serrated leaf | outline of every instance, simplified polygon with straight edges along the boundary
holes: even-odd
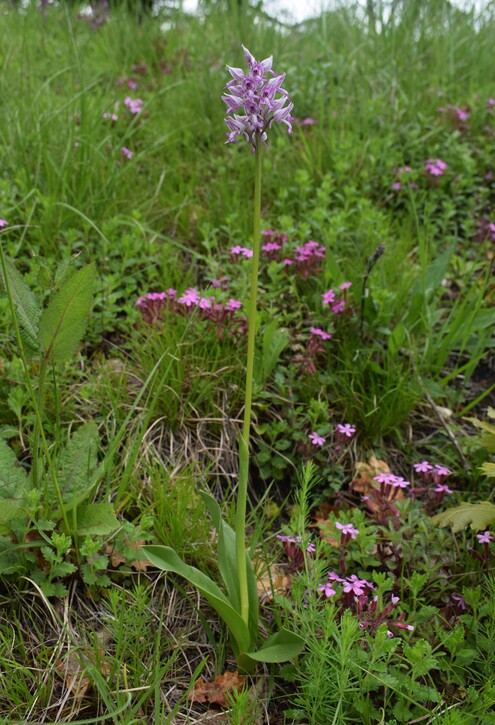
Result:
[[[12,260],[7,258],[5,259],[9,288],[11,293],[17,316],[18,322],[21,328],[23,341],[29,352],[39,351],[39,342],[38,335],[41,312],[41,308],[36,295],[32,292]],[[0,278],[3,288],[6,289],[5,280],[0,269]]]
[[[42,349],[48,361],[54,363],[66,362],[76,352],[84,333],[87,318],[92,308],[95,276],[95,269],[94,264],[90,264],[77,271],[67,280],[59,291],[53,295],[47,307],[42,314],[39,325],[39,333]]]
[[[79,503],[92,491],[92,478],[97,465],[97,457],[99,445],[99,440],[97,426],[93,421],[82,426],[74,432],[61,454],[58,469],[57,478],[64,502],[69,505],[75,502]]]
[[[482,470],[487,477],[495,477],[495,463],[491,463],[485,462],[481,467]]]
[[[108,503],[93,503],[77,507],[75,521],[78,534],[82,536],[105,536],[109,535],[118,529],[120,525],[115,513],[113,505]]]
[[[434,516],[431,520],[433,524],[443,527],[450,525],[454,533],[467,528],[469,526],[474,530],[486,529],[495,519],[495,505],[487,501],[475,503],[464,503],[459,506],[451,508]]]
[[[30,486],[28,476],[19,464],[13,451],[4,440],[0,437],[0,531],[8,529],[8,523],[16,518],[22,517],[22,512],[24,504],[24,497]]]
[[[55,283],[57,287],[60,287],[69,274],[71,269],[72,260],[70,257],[65,259],[59,264],[55,273]]]

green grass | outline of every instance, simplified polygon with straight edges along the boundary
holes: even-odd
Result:
[[[237,482],[237,441],[244,400],[245,340],[241,332],[168,308],[155,324],[144,324],[135,301],[147,292],[196,287],[202,296],[241,300],[245,311],[249,293],[249,260],[235,261],[228,252],[233,245],[251,246],[253,159],[245,143],[225,146],[223,91],[228,65],[242,65],[242,42],[260,59],[273,54],[275,71],[285,72],[296,118],[314,117],[316,124],[272,131],[263,161],[262,227],[287,234],[284,257],[312,238],[325,246],[325,259],[308,278],[263,256],[260,276],[250,526],[253,554],[272,565],[276,559],[292,578],[292,589],[263,608],[266,630],[286,621],[305,635],[309,647],[296,664],[263,672],[226,706],[228,723],[249,723],[267,712],[288,722],[442,722],[493,722],[493,557],[483,563],[470,551],[483,552],[471,529],[455,534],[432,527],[429,514],[463,501],[493,500],[493,482],[479,473],[485,455],[463,415],[483,417],[493,398],[493,243],[486,226],[495,223],[495,185],[492,179],[494,111],[485,107],[493,92],[493,8],[467,14],[441,1],[401,4],[393,21],[373,24],[356,5],[347,3],[289,31],[256,10],[209,4],[202,18],[174,12],[140,20],[120,5],[97,31],[77,16],[78,2],[50,6],[45,19],[33,3],[21,13],[0,1],[0,217],[8,221],[0,240],[31,288],[48,297],[40,270],[74,256],[76,267],[95,261],[97,272],[93,310],[79,354],[47,377],[43,421],[49,452],[55,457],[83,423],[96,422],[100,470],[87,503],[105,505],[119,525],[86,536],[75,528],[57,554],[59,522],[46,522],[52,504],[36,492],[0,541],[0,722],[178,723],[199,721],[206,707],[187,698],[198,675],[210,679],[232,666],[222,626],[196,594],[171,578],[160,578],[140,560],[139,546],[151,541],[172,546],[190,563],[217,575],[211,526],[198,494],[209,487],[230,519]],[[381,597],[400,594],[402,611],[417,629],[388,640],[385,628],[363,632],[352,606],[326,603],[313,591],[339,563],[339,549],[319,541],[319,556],[293,572],[274,535],[285,527],[305,537],[313,504],[331,507],[330,521],[352,521],[363,533],[347,547],[349,573],[374,581]],[[381,523],[352,487],[358,463],[374,457],[420,486],[411,464],[426,459],[452,467],[454,496],[434,505],[418,495],[398,502],[398,516]],[[7,298],[0,296],[0,434],[24,471],[31,471],[36,440],[34,411],[16,346]],[[322,293],[352,281],[346,313],[338,317],[320,302]],[[331,332],[308,373],[307,348],[311,325]],[[312,459],[321,479],[314,490],[300,493],[299,470]],[[354,439],[337,449],[336,424],[349,422],[357,428]],[[434,180],[424,172],[425,160],[438,158],[449,164],[445,174]],[[470,109],[465,129],[456,122],[447,104]],[[143,111],[133,116],[123,104],[126,95],[143,99]],[[320,450],[307,439],[316,430],[328,440]],[[39,363],[34,359],[28,369],[37,390]],[[467,602],[465,610],[452,612],[454,594]],[[228,276],[228,289],[218,292],[211,282]],[[64,661],[74,668],[77,685],[63,674]],[[47,582],[62,587],[63,597],[51,597]],[[46,460],[40,455],[39,482],[47,479]]]

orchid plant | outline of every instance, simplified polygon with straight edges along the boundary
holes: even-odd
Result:
[[[225,122],[228,128],[226,143],[237,143],[239,136],[248,142],[255,157],[254,214],[252,265],[248,315],[248,339],[243,426],[239,441],[239,474],[234,529],[222,520],[220,507],[214,498],[204,491],[201,495],[218,534],[218,559],[219,569],[226,591],[222,590],[212,579],[196,568],[186,564],[172,548],[163,546],[144,546],[143,551],[149,560],[160,569],[181,575],[199,590],[216,610],[229,629],[233,649],[239,668],[245,671],[251,671],[257,662],[283,662],[298,656],[304,645],[304,640],[298,635],[283,628],[264,642],[260,648],[256,649],[259,630],[259,614],[256,578],[246,547],[246,515],[254,364],[258,278],[261,238],[260,224],[261,214],[261,184],[262,150],[267,144],[267,133],[275,122],[284,123],[291,134],[291,113],[293,105],[286,90],[281,87],[286,74],[276,75],[272,70],[272,56],[259,63],[243,45],[244,54],[248,69],[246,73],[241,68],[227,67],[232,78],[227,84],[222,98],[227,107]]]

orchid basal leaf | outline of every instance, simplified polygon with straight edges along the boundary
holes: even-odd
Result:
[[[248,650],[251,643],[250,633],[247,626],[240,615],[231,604],[225,595],[215,582],[196,568],[186,564],[172,548],[158,545],[142,546],[142,552],[157,568],[175,573],[183,577],[201,593],[224,621],[235,640],[235,654]]]

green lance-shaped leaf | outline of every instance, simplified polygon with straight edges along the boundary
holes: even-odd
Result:
[[[208,601],[225,623],[234,638],[234,654],[236,655],[249,649],[251,642],[250,634],[247,626],[241,616],[231,604],[225,595],[215,582],[196,568],[186,564],[172,548],[163,546],[153,545],[142,547],[142,551],[152,564],[165,571],[173,572],[183,577],[199,591]]]
[[[236,532],[221,518],[221,510],[216,500],[209,493],[201,492],[201,496],[209,513],[213,520],[214,526],[218,533],[218,562],[220,573],[227,589],[231,603],[240,614],[241,609],[236,554]],[[256,583],[256,577],[248,554],[246,551],[246,560],[248,591],[249,611],[248,624],[252,643],[256,640],[259,627],[259,618],[258,595]]]
[[[26,348],[26,352],[33,354],[39,352],[39,342],[38,338],[39,324],[40,317],[42,313],[40,305],[36,295],[32,292],[12,260],[6,258],[5,260],[9,287],[21,332],[22,340]],[[0,278],[4,289],[6,289],[5,279],[0,268]]]
[[[21,517],[24,504],[24,498],[26,493],[30,487],[28,476],[19,464],[13,451],[3,439],[0,439],[0,532],[5,531],[8,527],[10,520]]]
[[[459,506],[448,509],[432,517],[431,522],[441,527],[449,526],[450,524],[454,533],[464,529],[469,526],[475,530],[485,529],[488,526],[495,520],[495,505],[487,501],[476,503],[464,503]]]
[[[302,651],[305,645],[304,639],[300,635],[283,628],[266,640],[263,645],[258,651],[245,653],[244,656],[253,660],[266,663],[277,663],[291,660],[298,656]]]
[[[77,350],[84,332],[87,318],[92,308],[95,273],[95,266],[91,264],[77,271],[66,280],[61,288],[52,298],[41,316],[40,325],[40,341],[46,360],[52,363],[61,363],[67,361]]]

